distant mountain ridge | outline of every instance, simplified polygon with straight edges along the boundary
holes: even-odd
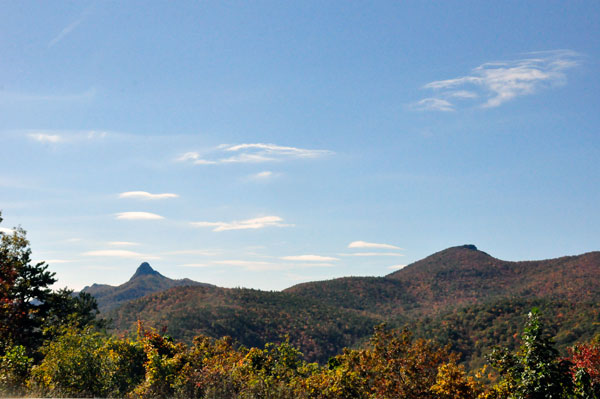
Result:
[[[197,282],[186,278],[178,280],[168,278],[152,268],[147,262],[143,262],[137,269],[133,276],[125,283],[118,286],[114,286],[102,284],[94,284],[90,286],[86,286],[82,291],[94,296],[101,312],[105,312],[126,302],[135,299],[143,297],[149,294],[162,291],[179,286],[211,286],[210,284]]]
[[[513,262],[497,259],[471,245],[462,245],[437,252],[384,277],[348,277],[298,284],[280,292],[195,286],[175,287],[132,300],[110,310],[106,316],[114,320],[116,331],[131,330],[138,319],[156,326],[167,326],[170,336],[190,342],[194,335],[203,334],[215,337],[229,335],[245,346],[259,346],[287,333],[293,343],[301,349],[309,361],[325,361],[344,347],[356,345],[369,336],[372,327],[382,322],[398,327],[408,326],[415,334],[437,339],[463,354],[465,360],[475,364],[481,361],[485,350],[495,344],[516,345],[517,330],[521,324],[521,317],[534,306],[540,306],[557,326],[562,347],[600,332],[600,252],[536,261]],[[145,267],[128,282],[151,277],[153,282],[163,276]],[[96,286],[96,290],[102,292],[102,286]]]
[[[429,313],[441,310],[448,306],[456,306],[486,301],[496,297],[538,298],[543,297],[579,302],[600,300],[600,252],[592,252],[576,256],[569,256],[547,260],[514,262],[497,259],[471,245],[464,245],[449,248],[426,257],[384,277],[356,277],[304,283],[293,286],[283,291],[298,295],[321,299],[336,303],[340,306],[359,310],[369,310],[388,317],[413,311]]]

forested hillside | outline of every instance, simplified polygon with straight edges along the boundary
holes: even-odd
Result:
[[[311,361],[325,361],[343,348],[352,346],[372,333],[373,327],[384,320],[378,316],[349,310],[327,304],[321,301],[280,292],[270,292],[248,289],[229,289],[213,287],[189,286],[175,288],[132,301],[108,313],[118,331],[134,330],[138,319],[157,327],[167,327],[168,333],[176,339],[191,343],[193,337],[200,334],[218,338],[225,336],[230,336],[247,347],[262,346],[267,342],[281,341],[286,334],[294,344],[301,348],[306,358]]]
[[[564,348],[582,339],[588,339],[600,331],[598,300],[600,296],[600,252],[594,252],[582,255],[540,261],[510,262],[497,259],[471,245],[448,248],[384,277],[350,277],[297,285],[280,292],[195,286],[177,287],[131,301],[105,315],[113,321],[116,331],[132,331],[138,318],[157,327],[165,327],[174,338],[190,342],[194,335],[203,334],[217,338],[228,334],[245,346],[260,346],[267,342],[280,340],[284,335],[289,335],[291,342],[302,350],[306,359],[323,362],[346,347],[356,346],[365,340],[377,324],[383,322],[394,328],[407,327],[419,336],[431,338],[452,347],[466,364],[476,366],[483,363],[483,356],[493,345],[502,344],[513,349],[520,344],[514,336],[529,308],[539,306],[557,334],[559,348]]]

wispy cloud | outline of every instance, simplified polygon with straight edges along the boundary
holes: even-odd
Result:
[[[83,18],[79,18],[79,19],[73,22],[67,26],[55,37],[49,42],[48,47],[52,47],[62,40],[63,39],[68,35],[76,28],[78,27],[83,20]]]
[[[421,100],[414,104],[413,108],[420,111],[455,111],[453,104],[446,100],[438,98],[426,98]]]
[[[50,143],[54,144],[61,143],[69,143],[84,142],[103,139],[107,137],[108,133],[103,131],[81,131],[77,132],[69,131],[34,131],[26,134],[29,139],[42,143]]]
[[[204,268],[211,267],[211,265],[210,264],[200,263],[188,263],[180,265],[181,267],[196,268]]]
[[[144,254],[132,251],[126,250],[94,250],[92,251],[84,252],[83,254],[84,256],[107,257],[114,257],[132,259],[142,259],[153,260],[160,259],[160,257],[153,255]]]
[[[119,194],[119,198],[141,199],[142,200],[156,200],[174,198],[178,198],[179,195],[172,193],[167,193],[153,194],[148,192],[142,191],[130,191],[124,192]]]
[[[78,19],[69,24],[64,28],[48,43],[48,47],[52,47],[58,43],[74,31],[84,20],[90,13],[92,9],[92,6],[87,7],[81,14]]]
[[[402,248],[399,247],[394,245],[382,243],[376,243],[361,241],[354,241],[349,244],[348,243],[348,248],[370,248],[391,249],[397,249],[401,250]]]
[[[564,84],[566,80],[566,71],[580,65],[581,55],[571,50],[555,50],[540,52],[528,53],[525,58],[514,60],[485,63],[475,68],[467,75],[455,78],[430,82],[423,87],[432,90],[436,95],[421,100],[412,105],[414,109],[425,111],[454,111],[457,107],[471,104],[485,108],[496,107],[517,97],[536,93],[543,89]]]
[[[164,217],[157,214],[152,213],[148,212],[122,212],[116,214],[116,219],[127,220],[155,220],[164,219]]]
[[[136,246],[140,245],[139,243],[126,241],[112,241],[107,243],[109,244],[107,245],[114,246],[122,247],[125,246]]]
[[[314,262],[310,261],[312,262],[300,263],[293,263],[290,268],[318,268],[323,267],[325,268],[334,267],[336,266],[332,263],[328,262]]]
[[[271,262],[246,260],[220,260],[211,262],[214,264],[240,267],[246,270],[253,271],[281,270],[282,266],[279,264]]]
[[[38,93],[6,91],[0,91],[0,104],[4,104],[8,103],[12,104],[19,103],[30,103],[41,102],[46,103],[50,102],[55,103],[59,103],[84,102],[92,100],[97,95],[95,87],[91,87],[84,91],[72,93],[54,93],[50,94],[44,93]]]
[[[288,227],[293,225],[283,223],[283,218],[276,216],[267,216],[256,218],[246,220],[227,222],[208,222],[204,221],[198,222],[191,222],[190,225],[197,227],[213,227],[213,231],[217,232],[221,231],[234,230],[259,229],[267,227]]]
[[[388,269],[395,270],[399,270],[407,266],[406,264],[400,264],[396,265],[393,265],[388,267]]]
[[[314,255],[297,255],[293,256],[284,256],[279,259],[291,261],[299,261],[318,262],[322,262],[335,261],[339,260],[338,258],[326,256]]]
[[[355,253],[345,254],[340,254],[340,256],[346,256],[365,257],[369,257],[388,256],[396,256],[401,257],[399,256],[404,256],[404,254],[391,252],[359,252]]]
[[[162,254],[167,255],[192,255],[209,256],[213,256],[217,255],[221,252],[216,250],[202,249],[193,249],[189,250],[178,250],[165,252]]]
[[[322,157],[333,154],[333,152],[328,150],[306,149],[272,144],[258,143],[249,144],[229,145],[223,144],[203,154],[196,152],[188,152],[181,155],[176,160],[182,162],[190,162],[197,165],[229,164],[234,163],[258,163],[280,161],[295,159],[312,159]]]
[[[262,171],[248,176],[248,180],[262,182],[268,181],[280,176],[281,176],[281,173],[277,173],[270,171]]]
[[[64,141],[64,139],[61,135],[55,134],[37,133],[33,133],[28,135],[30,138],[36,141],[43,143],[58,143],[62,141]]]

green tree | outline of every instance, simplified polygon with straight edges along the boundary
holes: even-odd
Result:
[[[8,348],[4,356],[0,356],[0,395],[22,395],[25,393],[26,383],[33,361],[34,360],[26,355],[26,349],[21,345]]]
[[[104,336],[88,327],[83,330],[75,327],[64,327],[61,335],[52,340],[47,342],[41,350],[44,355],[43,361],[32,369],[31,384],[35,392],[44,396],[59,397],[107,397],[110,390],[106,387],[110,384],[108,380],[112,374],[107,363],[110,359]]]
[[[56,282],[54,273],[47,271],[48,266],[43,262],[31,264],[31,250],[24,230],[18,226],[11,234],[5,233],[0,233],[0,354],[4,353],[9,346],[22,345],[29,349],[38,347],[41,343],[42,327],[43,322],[48,313],[48,301],[52,293],[49,287]]]
[[[37,351],[45,339],[52,338],[62,325],[73,325],[81,327],[92,324],[102,328],[102,322],[95,320],[98,313],[96,301],[93,297],[85,293],[74,296],[72,291],[67,289],[52,291],[50,287],[56,282],[55,273],[48,271],[48,266],[44,262],[32,263],[30,245],[24,229],[17,227],[10,233],[0,232],[0,356],[13,347],[21,345],[26,348],[28,355],[40,360]]]
[[[544,328],[539,316],[539,311],[535,308],[529,313],[528,318],[522,337],[523,344],[518,352],[514,355],[505,349],[494,349],[489,358],[491,365],[498,370],[502,378],[497,387],[497,392],[504,392],[507,397],[513,399],[553,399],[572,398],[574,394],[574,385],[570,370],[570,363],[560,358],[558,352],[555,348],[551,338]]]

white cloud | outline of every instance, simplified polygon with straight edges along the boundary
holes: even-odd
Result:
[[[420,111],[453,111],[455,110],[452,104],[448,101],[443,99],[435,98],[426,98],[419,101],[413,105],[413,108]]]
[[[213,250],[195,249],[191,249],[193,250],[180,250],[164,252],[163,254],[166,255],[193,255],[210,256],[214,256],[219,254],[219,251]]]
[[[97,93],[95,88],[92,87],[82,92],[76,93],[54,93],[50,94],[40,93],[29,93],[25,92],[3,91],[0,92],[0,104],[16,103],[41,102],[66,103],[75,102],[75,103],[84,102],[88,102],[94,98]]]
[[[293,265],[294,267],[305,268],[326,267],[334,267],[335,265],[331,263],[323,262],[313,262],[309,263],[296,263]]]
[[[187,152],[176,158],[176,161],[184,162],[190,160],[197,160],[200,156],[200,154],[196,152]]]
[[[49,42],[48,47],[52,47],[53,46],[59,42],[68,35],[82,22],[83,18],[80,18],[67,26],[55,37]]]
[[[208,222],[204,221],[198,222],[191,222],[190,225],[197,227],[213,227],[213,231],[217,232],[221,231],[234,230],[259,229],[267,227],[288,227],[293,225],[280,223],[284,220],[277,216],[267,216],[263,217],[255,218],[240,221],[224,222]]]
[[[180,196],[173,193],[167,193],[153,194],[148,192],[142,191],[130,191],[128,192],[124,192],[119,194],[119,198],[129,198],[133,199],[152,200],[166,199],[171,198],[176,198]]]
[[[116,218],[118,219],[127,220],[155,220],[164,219],[164,217],[153,213],[145,212],[122,212],[116,214]]]
[[[282,260],[297,261],[320,262],[335,261],[339,260],[338,258],[325,256],[315,255],[297,255],[295,256],[287,256],[281,257]]]
[[[82,12],[78,19],[69,24],[64,28],[48,43],[48,48],[52,47],[58,43],[74,31],[83,21],[89,14],[92,10],[92,6],[89,6]]]
[[[256,271],[279,270],[282,268],[281,265],[275,263],[262,261],[233,260],[221,260],[217,261],[213,261],[212,264],[223,265],[241,267],[244,269],[251,271]]]
[[[407,266],[406,264],[400,264],[396,265],[393,265],[388,267],[388,269],[395,270],[399,270]]]
[[[22,133],[32,140],[42,143],[50,143],[54,144],[61,143],[71,143],[95,141],[104,139],[108,137],[109,133],[102,131],[88,130],[90,131],[78,131],[56,130],[48,130],[44,131],[31,131]]]
[[[224,144],[220,145],[207,152],[206,156],[202,156],[199,152],[187,152],[176,158],[176,161],[185,162],[191,162],[197,165],[228,164],[229,163],[259,163],[297,159],[313,159],[333,154],[333,151],[325,150],[305,149],[301,148],[261,143],[253,143],[249,144],[230,145]]]
[[[57,143],[65,140],[64,139],[61,135],[56,134],[36,133],[32,133],[28,135],[31,139],[43,143]]]
[[[9,234],[7,235],[12,235],[14,232],[14,230],[9,228],[0,227],[0,233]]]
[[[189,263],[181,265],[181,267],[196,268],[203,268],[210,267],[212,266],[208,264],[196,263]]]
[[[399,247],[394,245],[381,243],[374,243],[362,241],[352,241],[348,246],[348,248],[371,248],[392,249],[403,249]]]
[[[365,257],[369,257],[374,256],[372,257],[383,256],[404,256],[404,255],[400,253],[384,252],[356,252],[358,253],[344,254],[339,254],[342,256],[348,256]]]
[[[265,180],[273,177],[276,175],[271,171],[263,171],[252,175],[251,178],[255,180]]]
[[[96,250],[92,251],[89,251],[82,254],[86,256],[107,257],[115,257],[131,259],[142,259],[153,260],[160,259],[160,257],[154,255],[142,254],[137,252],[126,250]]]
[[[536,93],[543,89],[563,84],[566,80],[566,71],[579,65],[580,55],[574,51],[566,50],[551,51],[530,53],[524,58],[516,60],[485,63],[473,69],[470,74],[452,79],[434,81],[427,84],[423,87],[432,90],[438,94],[434,97],[426,98],[415,103],[413,107],[418,110],[451,111],[468,100],[481,107],[485,108],[496,107],[517,97]],[[463,99],[461,103],[456,102]]]
[[[139,243],[126,241],[112,241],[107,243],[109,244],[107,245],[114,246],[136,246],[140,245]]]

